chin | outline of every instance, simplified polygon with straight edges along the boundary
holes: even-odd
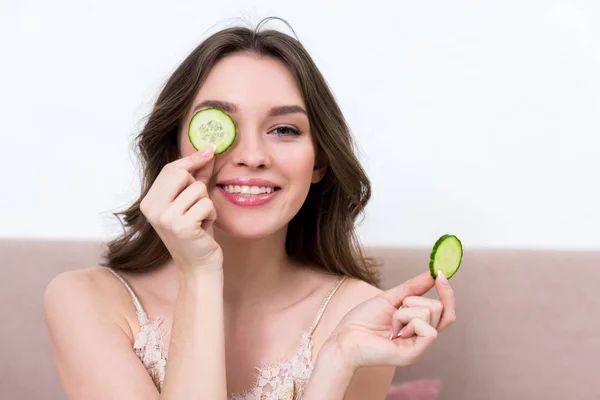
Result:
[[[257,215],[252,216],[249,215],[245,216],[239,216],[235,218],[229,218],[225,217],[216,219],[214,228],[224,235],[234,238],[251,240],[265,238],[286,230],[288,221],[274,220],[276,219]]]

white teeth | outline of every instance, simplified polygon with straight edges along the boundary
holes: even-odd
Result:
[[[275,189],[271,187],[245,186],[247,185],[240,186],[238,185],[226,185],[222,187],[228,192],[236,194],[249,195],[255,195],[267,193],[272,193]]]

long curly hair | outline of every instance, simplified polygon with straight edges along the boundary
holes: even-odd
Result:
[[[171,259],[169,252],[140,210],[140,203],[164,166],[178,156],[171,150],[177,141],[180,126],[198,90],[216,63],[223,58],[236,52],[251,52],[278,59],[287,66],[295,78],[305,102],[317,157],[316,163],[327,166],[325,175],[320,182],[312,185],[302,207],[289,223],[286,240],[286,250],[289,257],[301,263],[314,266],[330,273],[350,276],[379,286],[379,273],[376,263],[366,256],[355,231],[356,220],[362,214],[371,195],[370,182],[356,155],[352,136],[342,113],[328,85],[309,54],[297,39],[280,31],[262,28],[265,23],[275,18],[268,18],[260,22],[255,29],[240,27],[227,28],[213,34],[197,46],[178,67],[164,85],[140,133],[136,136],[135,141],[142,172],[140,197],[126,210],[116,213],[124,228],[123,234],[108,243],[102,265],[117,269],[139,270],[156,268]]]

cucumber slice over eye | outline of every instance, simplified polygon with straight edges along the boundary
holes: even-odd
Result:
[[[236,135],[236,130],[235,125],[231,117],[222,110],[215,108],[208,108],[197,112],[192,118],[190,122],[188,133],[189,140],[196,150],[201,150],[216,145],[215,154],[220,154],[226,151],[234,142]]]
[[[431,253],[429,266],[430,272],[433,278],[436,279],[438,270],[441,270],[444,275],[447,279],[451,278],[457,271],[461,264],[463,253],[462,245],[459,239],[453,235],[443,235],[436,242]]]

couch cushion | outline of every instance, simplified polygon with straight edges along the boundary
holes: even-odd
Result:
[[[9,360],[0,364],[0,399],[64,399],[56,374],[44,320],[42,300],[45,288],[53,277],[64,271],[93,266],[97,266],[101,248],[98,243],[82,242],[13,241],[0,239],[0,262],[3,278],[0,282],[0,311],[3,321],[0,331],[0,343],[2,343],[2,360]]]
[[[423,379],[419,380],[392,384],[385,400],[437,400],[440,392],[440,381],[433,379]]]
[[[441,399],[600,399],[600,386],[596,384],[600,351],[600,318],[596,317],[600,308],[600,251],[512,250],[487,250],[466,248],[462,266],[451,281],[456,296],[457,322],[439,336],[434,344],[415,365],[397,369],[395,382],[425,378],[437,378],[441,380]],[[430,249],[378,249],[374,252],[385,260],[384,286],[389,287],[403,281],[426,268]],[[435,292],[431,291],[426,295],[434,296]]]
[[[467,249],[462,267],[450,281],[456,293],[458,321],[438,338],[432,347],[415,365],[398,369],[394,381],[399,382],[428,378],[441,380],[440,400],[519,399],[600,399],[600,386],[596,385],[598,373],[597,360],[600,349],[600,318],[596,317],[600,308],[600,251],[591,252]],[[101,243],[0,240],[0,264],[3,273],[0,282],[0,300],[2,360],[9,360],[0,364],[0,399],[64,399],[55,373],[43,318],[42,299],[45,287],[54,276],[63,271],[96,266],[101,252]],[[385,264],[383,269],[384,287],[389,288],[427,269],[429,249],[378,248],[369,250],[370,254],[381,257]]]

